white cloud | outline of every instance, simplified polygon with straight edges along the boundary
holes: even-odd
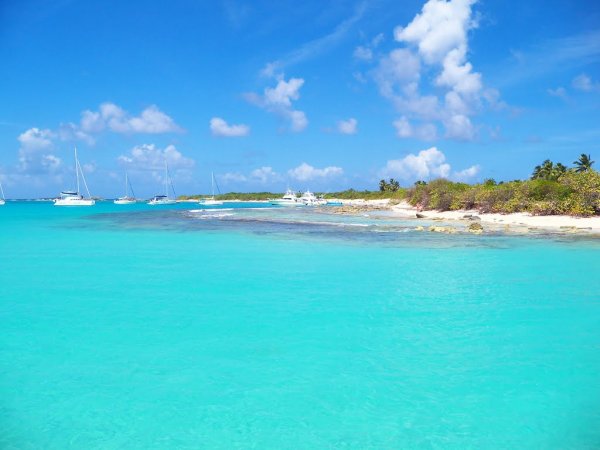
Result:
[[[580,74],[572,80],[572,85],[575,89],[580,90],[586,92],[596,91],[600,91],[600,83],[593,82],[591,78],[585,74]]]
[[[473,66],[467,59],[469,30],[478,26],[472,15],[472,6],[477,0],[428,0],[421,10],[406,27],[396,27],[394,34],[395,40],[405,46],[394,50],[382,57],[372,75],[382,95],[392,101],[404,118],[394,124],[401,137],[415,137],[419,139],[432,139],[435,126],[432,121],[440,122],[445,128],[447,137],[462,140],[473,140],[478,131],[469,118],[480,110],[484,103],[496,108],[502,107],[497,90],[484,89],[481,74],[473,71]],[[421,83],[424,78],[433,80],[429,88],[433,93],[443,89],[443,95],[421,93]],[[426,122],[423,126],[409,124],[408,120]]]
[[[217,117],[213,117],[210,121],[210,127],[211,131],[214,136],[227,137],[236,137],[247,136],[250,131],[250,127],[246,125],[242,124],[232,125],[228,125],[224,119]]]
[[[429,64],[442,62],[453,49],[460,49],[466,51],[467,39],[467,30],[477,25],[471,20],[471,7],[476,0],[429,0],[423,7],[421,13],[417,15],[409,25],[404,28],[398,26],[394,31],[395,40],[413,44],[417,46],[420,53]]]
[[[457,181],[467,181],[473,178],[478,174],[480,170],[480,166],[478,165],[474,165],[470,167],[461,171],[460,171],[453,173],[452,178]]]
[[[53,154],[54,147],[53,140],[56,136],[52,131],[48,129],[30,128],[24,132],[17,138],[20,143],[20,147],[18,152],[19,158],[18,170],[23,173],[31,174],[50,173],[56,173],[61,167],[61,159]]]
[[[351,29],[363,16],[367,8],[367,2],[359,2],[355,9],[353,15],[338,24],[333,31],[328,34],[308,42],[296,49],[290,52],[283,58],[267,63],[261,71],[262,76],[273,77],[282,72],[287,67],[312,58],[325,52],[335,47],[348,33]]]
[[[250,178],[258,181],[264,184],[279,179],[279,175],[270,167],[264,165],[263,167],[253,170],[250,175]]]
[[[373,57],[373,53],[371,49],[367,47],[363,46],[357,46],[354,51],[353,54],[354,58],[361,60],[370,61]]]
[[[431,147],[416,154],[410,154],[401,159],[393,160],[389,160],[386,165],[378,174],[384,178],[396,178],[406,181],[426,180],[438,178],[451,178],[458,181],[466,181],[476,176],[480,171],[480,165],[474,165],[468,168],[458,171],[452,172],[450,164],[446,160],[445,154],[435,147]]]
[[[282,177],[269,166],[265,166],[252,170],[249,175],[245,175],[238,172],[231,172],[220,175],[219,178],[225,183],[255,183],[266,184],[281,181]]]
[[[300,97],[300,88],[304,85],[304,80],[300,78],[292,78],[287,81],[281,77],[278,81],[276,86],[265,88],[263,96],[253,93],[248,93],[244,96],[249,102],[289,120],[291,130],[297,132],[304,130],[309,123],[304,112],[293,109],[292,101],[297,101]]]
[[[342,120],[337,123],[337,129],[340,133],[349,135],[356,134],[357,132],[357,120],[354,118],[350,118],[346,120]]]
[[[451,168],[446,162],[445,155],[435,147],[420,151],[417,155],[410,154],[401,159],[388,161],[385,168],[380,172],[383,177],[390,177],[399,178],[403,180],[419,180],[428,179],[432,177],[440,177],[445,178],[449,176]]]
[[[94,112],[88,111],[82,112],[82,123],[85,122],[88,126],[92,122],[96,128],[100,127],[99,119],[101,119],[107,128],[114,132],[128,134],[136,133],[157,134],[182,131],[180,127],[176,125],[173,119],[159,109],[156,105],[152,105],[143,110],[139,116],[131,116],[125,111],[117,105],[112,103],[105,103],[100,106],[100,118]]]
[[[165,161],[166,160],[171,170],[189,170],[196,164],[193,159],[185,157],[182,153],[178,151],[174,145],[168,145],[165,149],[161,149],[153,144],[143,144],[133,147],[129,155],[122,155],[118,157],[118,161],[122,164],[132,169],[141,170],[151,170],[156,171],[163,170]]]
[[[299,181],[306,181],[336,177],[343,174],[343,169],[336,166],[330,166],[320,169],[303,162],[303,163],[287,172],[289,176]]]
[[[559,87],[555,89],[548,89],[547,91],[549,95],[560,98],[564,100],[566,100],[568,97],[567,91],[563,87]]]
[[[406,116],[402,116],[402,117],[394,121],[392,125],[396,128],[397,136],[401,138],[415,138],[426,141],[431,141],[437,139],[437,129],[435,125],[431,123],[424,123],[414,127],[409,121]]]

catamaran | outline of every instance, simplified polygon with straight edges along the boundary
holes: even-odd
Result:
[[[214,175],[214,173],[211,173],[211,178],[212,196],[207,198],[201,199],[199,201],[200,204],[207,205],[222,205],[223,203],[224,202],[215,199],[215,187],[216,183]],[[217,188],[218,190],[218,185]]]
[[[75,155],[75,167],[77,187],[77,191],[62,191],[59,198],[54,199],[54,206],[91,206],[95,205],[95,200],[92,199],[82,170],[78,159],[76,146],[74,151]],[[80,192],[80,176],[83,181],[88,197],[84,198]]]
[[[165,195],[157,195],[152,198],[148,203],[150,205],[164,205],[175,204],[176,200],[169,197],[169,183],[174,193],[174,190],[169,176],[168,165],[166,159],[165,161]]]
[[[0,201],[0,206],[5,205],[5,197],[1,181],[0,184],[0,192],[1,196]]]
[[[114,204],[124,205],[127,204],[133,204],[137,202],[137,200],[133,191],[133,189],[130,184],[128,180],[128,175],[126,171],[125,176],[125,196],[119,198],[115,200],[114,199]],[[128,196],[128,188],[130,188],[133,196],[132,197]]]
[[[270,203],[274,205],[285,206],[298,206],[302,205],[302,204],[296,195],[296,193],[288,188],[282,198],[276,199],[269,199]]]

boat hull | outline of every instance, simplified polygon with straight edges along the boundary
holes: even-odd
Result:
[[[116,199],[118,200],[114,200],[114,204],[121,205],[134,204],[138,201],[135,200],[125,199]]]
[[[57,206],[91,206],[95,205],[95,200],[91,199],[58,199],[54,201],[54,205]]]
[[[212,200],[201,200],[197,203],[204,205],[222,205],[223,203],[222,201]]]
[[[177,200],[161,200],[157,201],[151,200],[148,203],[148,205],[169,205],[178,203],[175,201]]]

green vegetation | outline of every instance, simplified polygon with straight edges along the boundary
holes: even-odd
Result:
[[[344,200],[361,199],[368,200],[389,199],[393,204],[405,199],[414,206],[427,210],[449,210],[474,209],[484,213],[503,213],[526,212],[539,215],[565,214],[576,216],[585,216],[600,215],[600,174],[592,168],[594,163],[590,155],[582,154],[574,163],[573,168],[547,160],[534,168],[531,179],[522,181],[498,182],[491,178],[477,185],[438,179],[427,182],[419,180],[410,188],[402,188],[396,180],[380,180],[378,191],[359,191],[352,189],[339,192],[321,193],[326,199],[340,199]],[[237,193],[234,192],[215,196],[220,200],[262,201],[281,197],[281,193],[262,192],[256,193]],[[180,196],[180,200],[205,198],[205,195]]]
[[[399,200],[405,198],[406,194],[406,189],[398,187],[396,190],[392,191],[388,190],[384,191],[369,191],[367,190],[359,191],[352,189],[338,192],[324,193],[323,196],[327,199],[341,199],[345,200],[360,199],[368,200],[385,199],[397,199]]]
[[[229,200],[252,201],[264,201],[270,199],[279,198],[283,195],[280,193],[263,192],[251,193],[245,193],[231,192],[229,193],[215,195],[215,199],[220,200]],[[212,197],[208,194],[204,195],[200,194],[201,195],[183,195],[178,197],[179,200],[198,200],[202,198]]]
[[[514,181],[496,184],[493,180],[487,180],[483,183],[473,185],[452,182],[444,179],[435,180],[425,185],[416,185],[407,193],[407,199],[412,205],[425,209],[449,210],[476,209],[483,213],[503,213],[528,212],[538,215],[564,214],[578,216],[600,215],[600,174],[592,169],[583,171],[567,170],[555,179],[540,177],[524,181]]]

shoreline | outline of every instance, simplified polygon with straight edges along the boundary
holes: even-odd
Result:
[[[521,232],[539,229],[555,232],[568,233],[580,232],[591,233],[600,233],[600,217],[580,217],[561,215],[541,215],[537,216],[522,212],[509,214],[489,213],[480,213],[476,210],[464,210],[448,211],[426,210],[420,211],[415,207],[404,201],[394,205],[390,205],[388,200],[340,200],[343,206],[341,208],[347,207],[348,209],[337,212],[343,214],[363,213],[368,211],[387,210],[395,217],[419,220],[456,222],[463,223],[478,223],[489,226],[494,230]]]

